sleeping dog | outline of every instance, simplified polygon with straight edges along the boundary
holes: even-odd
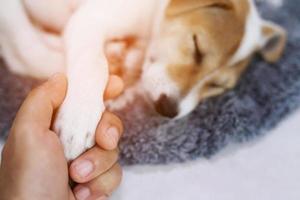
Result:
[[[117,54],[118,48],[111,48],[108,42],[132,38],[135,44],[126,55],[125,71],[137,70],[131,66],[137,64],[136,60],[143,60],[141,76],[137,84],[151,101],[158,112],[170,118],[180,118],[191,112],[201,100],[220,94],[235,86],[241,74],[245,69],[254,53],[260,53],[265,60],[271,62],[278,60],[284,48],[286,40],[286,33],[280,26],[264,20],[260,17],[252,0],[118,0],[105,1],[97,0],[3,0],[0,7],[0,38],[1,52],[11,71],[23,75],[39,78],[46,78],[57,72],[66,72],[69,81],[67,96],[57,115],[54,128],[59,135],[64,146],[67,159],[72,160],[94,144],[94,132],[104,110],[103,94],[108,80],[109,70],[109,54]]]

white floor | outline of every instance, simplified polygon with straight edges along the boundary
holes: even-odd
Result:
[[[211,160],[206,160],[202,159],[191,163],[180,165],[163,166],[153,167],[149,166],[139,167],[130,167],[125,169],[123,182],[120,188],[112,199],[115,200],[300,200],[300,111],[299,111],[287,119],[265,137],[246,145],[231,147],[225,150]]]

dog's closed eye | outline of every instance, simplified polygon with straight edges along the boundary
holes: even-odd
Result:
[[[198,65],[202,63],[204,55],[203,54],[200,50],[199,46],[198,41],[197,35],[194,34],[193,36],[194,48],[195,48],[194,55],[194,59],[196,63],[197,65],[198,63]]]
[[[213,8],[226,10],[230,10],[234,7],[233,6],[232,4],[228,2],[224,2],[220,1],[221,2],[216,2],[211,4],[205,7],[209,8]]]

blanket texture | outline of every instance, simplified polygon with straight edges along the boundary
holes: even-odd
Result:
[[[183,119],[176,121],[170,121],[156,115],[141,98],[137,98],[135,102],[118,114],[124,120],[126,131],[120,144],[121,154],[121,161],[123,165],[145,164],[163,164],[188,161],[201,157],[209,157],[215,154],[230,143],[241,143],[263,135],[277,124],[286,116],[300,105],[300,5],[298,0],[284,0],[282,6],[278,7],[268,3],[270,1],[257,1],[259,9],[263,16],[284,26],[289,32],[287,49],[281,61],[272,65],[266,63],[259,58],[255,59],[235,89],[221,96],[202,102],[193,113]],[[6,136],[14,116],[20,104],[28,92],[38,82],[33,80],[16,76],[7,71],[4,67],[0,67],[0,132],[2,139]]]

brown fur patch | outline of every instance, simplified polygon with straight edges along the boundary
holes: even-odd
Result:
[[[229,8],[232,6],[231,1],[227,0],[171,0],[171,1],[166,11],[166,15],[167,17],[171,17],[175,15],[180,15],[185,14],[189,12],[191,12],[203,7],[218,6],[218,7]]]
[[[251,57],[249,57],[245,59],[238,63],[233,66],[228,66],[224,68],[220,68],[216,74],[216,75],[211,77],[211,79],[207,80],[203,87],[200,89],[199,94],[199,99],[202,100],[211,97],[216,96],[221,94],[227,90],[231,89],[235,86],[238,81],[240,77],[247,67],[250,61]]]
[[[279,60],[285,48],[287,39],[287,34],[285,30],[280,27],[272,26],[273,25],[262,26],[262,33],[265,38],[267,38],[268,42],[265,45],[260,51],[261,54],[265,60],[271,63],[273,63]]]

